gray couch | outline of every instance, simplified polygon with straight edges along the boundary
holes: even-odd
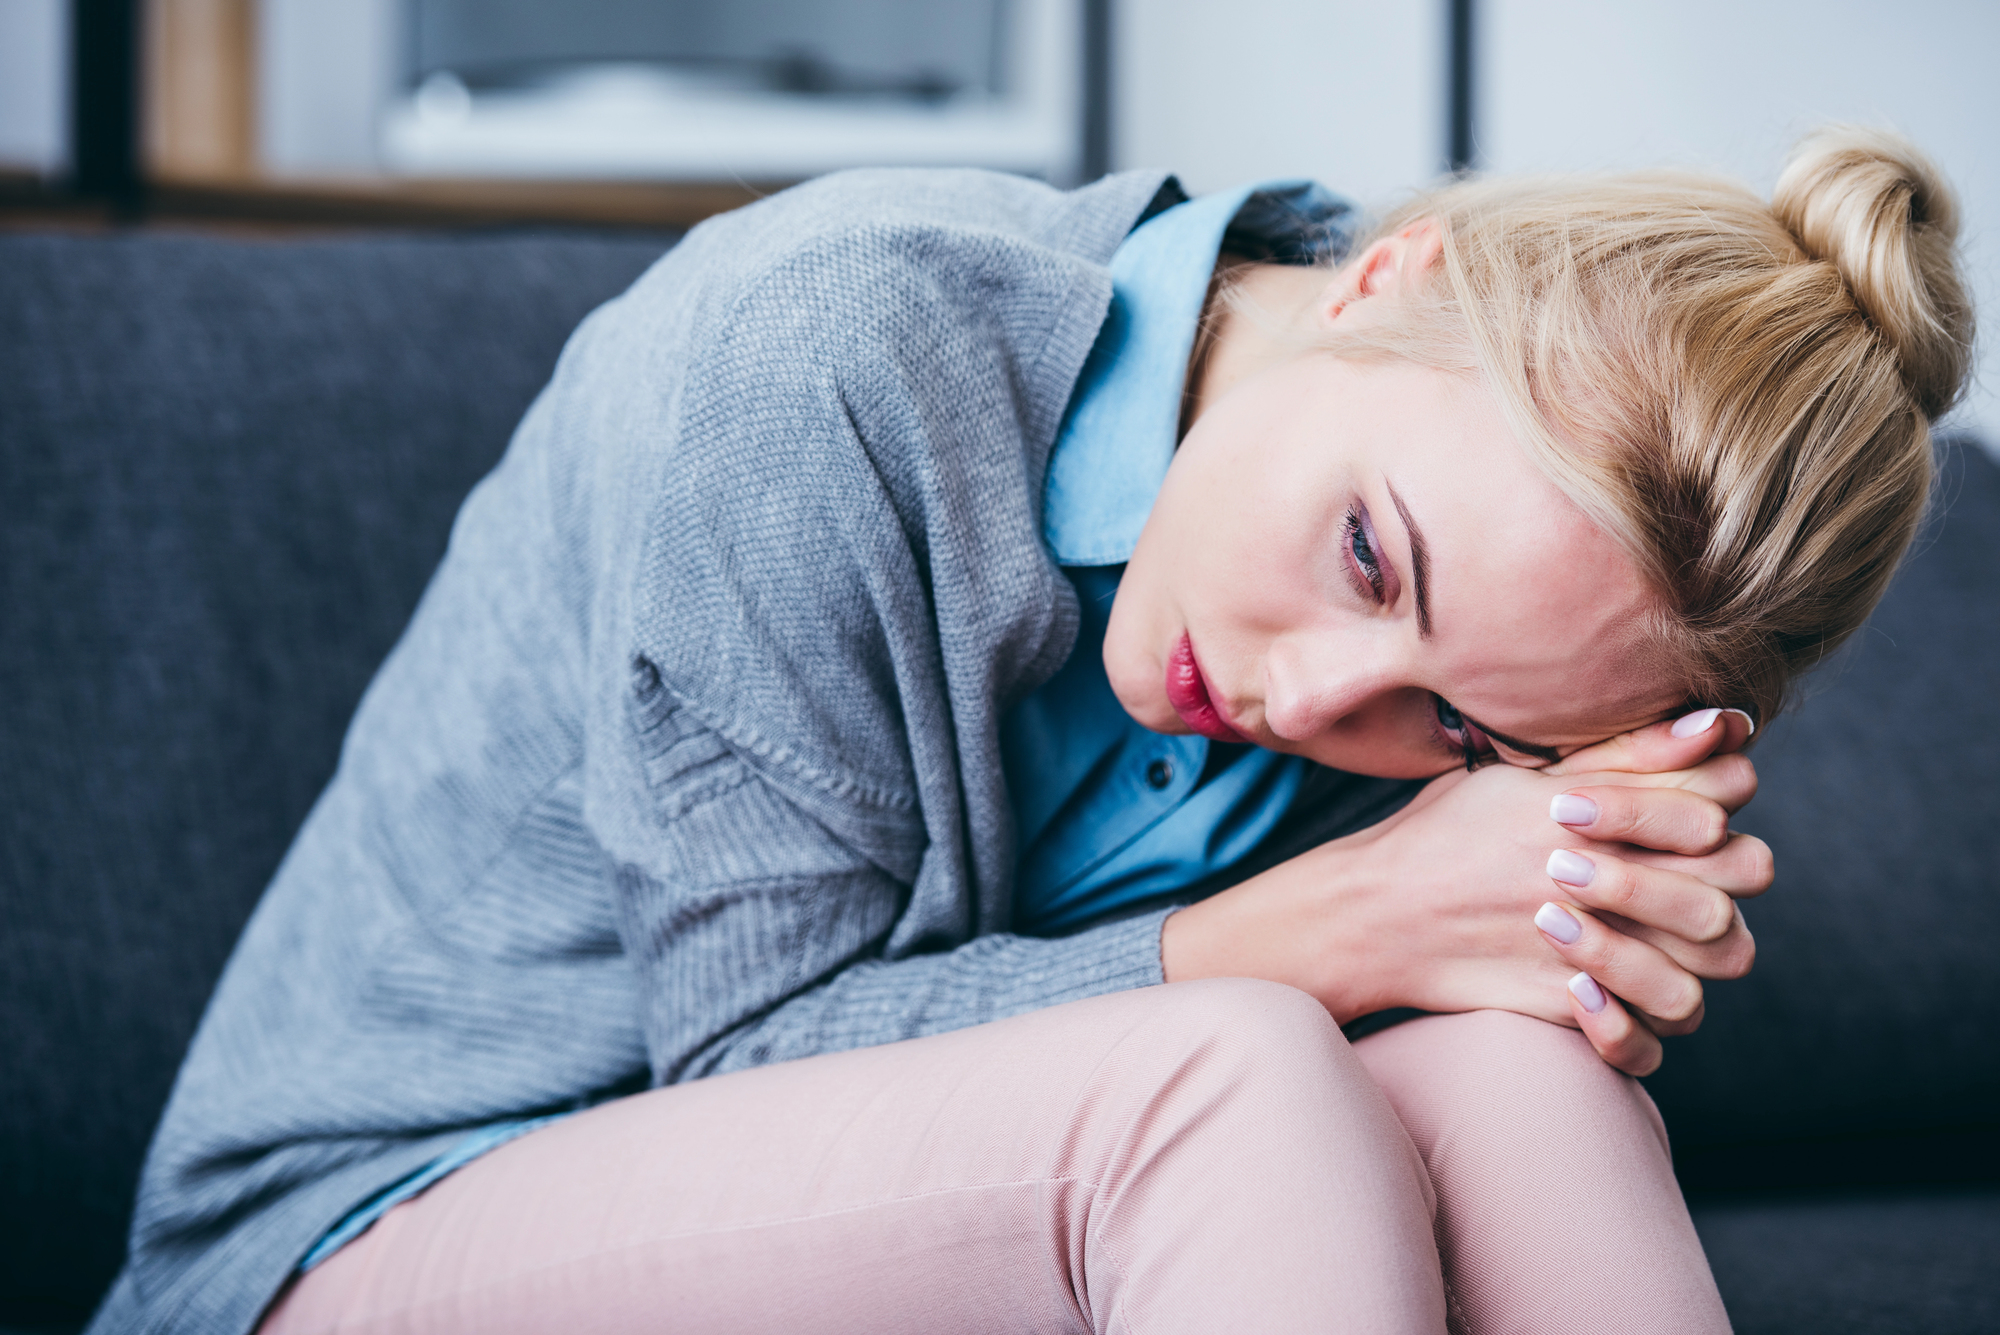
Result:
[[[0,235],[0,1064],[0,1332],[77,1327],[119,1263],[135,1174],[185,1043],[234,936],[332,767],[348,713],[415,603],[462,495],[493,460],[581,314],[628,283],[670,238],[506,235],[259,242],[156,235],[46,236]],[[1739,823],[1776,847],[1779,886],[1749,911],[1762,956],[1749,980],[1715,988],[1704,1031],[1674,1044],[1653,1081],[1723,1294],[1743,1335],[1960,1335],[2000,1329],[2000,524],[2000,470],[1974,448],[1949,450],[1944,515],[1866,633],[1757,749],[1765,790]]]

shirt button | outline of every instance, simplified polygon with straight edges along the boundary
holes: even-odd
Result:
[[[1146,782],[1153,790],[1163,790],[1171,784],[1173,779],[1173,767],[1170,761],[1163,759],[1156,759],[1147,766],[1145,773]]]

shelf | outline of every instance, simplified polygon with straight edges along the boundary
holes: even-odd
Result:
[[[37,177],[0,175],[0,227],[92,227],[120,221],[281,231],[392,227],[441,228],[549,225],[679,230],[783,188],[788,182],[634,182],[384,178],[228,182],[157,178],[147,184],[138,217],[119,219],[103,204],[77,200]]]

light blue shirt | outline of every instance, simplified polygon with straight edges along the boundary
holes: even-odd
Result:
[[[1045,497],[1044,537],[1077,590],[1082,611],[1077,642],[1062,670],[1003,719],[1002,744],[1020,851],[1015,892],[1015,928],[1035,935],[1065,933],[1114,910],[1189,888],[1248,856],[1287,813],[1309,767],[1304,760],[1254,748],[1149,732],[1119,706],[1102,666],[1103,639],[1113,596],[1177,449],[1185,376],[1216,259],[1225,242],[1256,257],[1304,261],[1344,249],[1346,206],[1311,183],[1277,182],[1203,197],[1171,207],[1133,231],[1110,261],[1114,295],[1104,326],[1082,373],[1052,454]]]

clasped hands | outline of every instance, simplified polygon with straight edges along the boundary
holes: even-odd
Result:
[[[1648,1074],[1661,1063],[1660,1036],[1692,1032],[1704,1016],[1703,980],[1741,978],[1754,961],[1754,944],[1736,901],[1762,893],[1773,880],[1772,856],[1761,840],[1728,830],[1728,821],[1756,792],[1755,766],[1737,752],[1750,731],[1742,714],[1704,711],[1680,724],[1662,723],[1596,744],[1542,771],[1498,765],[1440,777],[1390,820],[1312,851],[1168,917],[1161,952],[1169,980],[1218,975],[1263,977],[1297,986],[1319,998],[1339,1022],[1398,1006],[1438,1012],[1505,1009],[1580,1028],[1607,1062],[1631,1074]]]

